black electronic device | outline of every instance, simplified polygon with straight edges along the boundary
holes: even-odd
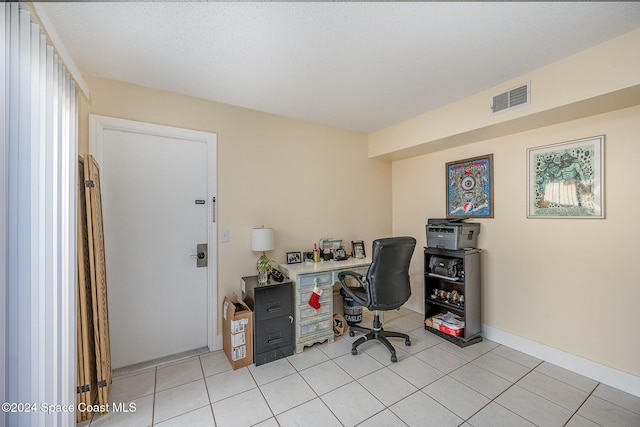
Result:
[[[272,269],[271,273],[270,273],[272,278],[276,281],[278,282],[282,282],[284,279],[284,274],[278,270],[276,269]]]
[[[480,223],[471,223],[465,222],[459,219],[429,219],[426,228],[427,247],[430,247],[454,250],[477,247],[477,238],[480,231]]]
[[[429,270],[432,274],[436,274],[442,276],[448,277],[454,279],[458,279],[462,276],[463,272],[463,264],[462,259],[446,257],[432,256],[429,262]]]

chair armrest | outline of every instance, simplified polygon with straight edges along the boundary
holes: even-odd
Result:
[[[343,271],[338,274],[338,278],[342,287],[347,295],[356,301],[356,303],[365,307],[369,305],[368,296],[369,298],[368,286],[368,282],[366,280],[362,280],[366,277],[352,271]],[[363,299],[363,298],[353,293],[349,286],[345,283],[346,277],[351,277],[355,279],[361,286],[367,290],[367,299]]]

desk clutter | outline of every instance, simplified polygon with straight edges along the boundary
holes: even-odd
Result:
[[[446,304],[451,304],[457,307],[464,308],[464,295],[454,289],[455,290],[449,291],[443,289],[433,288],[432,290],[433,292],[430,297],[432,300],[436,300],[442,302]]]
[[[344,246],[342,239],[326,238],[321,238],[318,243],[313,243],[313,249],[299,252],[287,252],[286,255],[287,264],[294,264],[303,262],[308,263],[315,263],[323,261],[343,261],[350,258],[365,259],[365,253],[364,242],[361,240],[351,241],[351,250]]]
[[[425,320],[425,325],[430,328],[443,332],[449,335],[457,337],[463,335],[465,324],[464,318],[448,311],[447,313],[440,313]]]

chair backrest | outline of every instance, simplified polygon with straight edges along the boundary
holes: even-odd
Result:
[[[392,310],[400,307],[408,300],[411,294],[411,289],[409,275],[409,265],[417,241],[412,237],[394,237],[378,239],[373,242],[372,262],[367,273],[367,280],[369,284],[369,310]]]

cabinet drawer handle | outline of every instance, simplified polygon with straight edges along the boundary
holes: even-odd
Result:
[[[265,310],[269,313],[280,311],[282,308],[282,306],[273,306],[275,307],[270,307]]]
[[[282,337],[277,338],[271,339],[267,341],[267,344],[273,344],[278,343],[282,341]]]

